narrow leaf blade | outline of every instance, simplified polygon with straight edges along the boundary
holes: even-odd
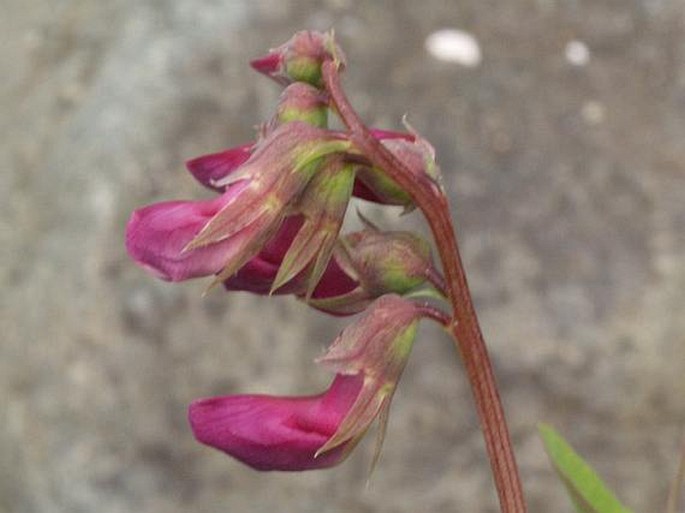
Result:
[[[548,454],[557,472],[568,491],[577,513],[633,513],[629,509],[623,506],[598,475],[551,426],[541,424],[538,428]]]

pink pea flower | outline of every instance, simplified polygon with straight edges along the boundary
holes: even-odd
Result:
[[[250,232],[245,231],[214,245],[184,253],[185,248],[211,219],[215,217],[224,207],[237,197],[245,186],[245,182],[231,186],[223,195],[211,200],[199,201],[169,201],[143,207],[133,212],[127,226],[126,235],[126,247],[131,258],[144,268],[159,278],[169,281],[180,281],[193,278],[212,275],[221,271],[228,261],[236,256],[244,244]]]
[[[287,215],[291,204],[295,202],[315,173],[325,155],[346,150],[350,144],[341,134],[314,127],[306,123],[296,121],[279,126],[262,140],[239,169],[225,176],[216,184],[225,191],[214,200],[158,203],[133,212],[127,227],[126,240],[128,252],[134,260],[161,278],[176,281],[203,275],[216,274],[219,282],[231,276],[253,258],[276,233]]]
[[[362,386],[360,376],[336,376],[328,391],[320,395],[305,397],[276,397],[264,395],[241,395],[201,399],[192,403],[189,409],[189,418],[195,437],[202,443],[222,451],[258,470],[306,470],[330,467],[340,462],[346,454],[346,447],[341,446],[316,458],[317,450],[333,436],[345,415],[354,402]]]
[[[240,395],[201,399],[192,403],[189,409],[189,421],[195,437],[202,443],[226,453],[258,470],[305,470],[329,467],[341,462],[362,437],[375,419],[380,418],[380,436],[373,462],[377,461],[388,417],[391,400],[411,350],[421,312],[415,303],[395,295],[387,295],[378,299],[358,321],[344,329],[319,362],[335,372],[336,376],[328,390],[321,395],[302,397],[277,397],[262,395]]]

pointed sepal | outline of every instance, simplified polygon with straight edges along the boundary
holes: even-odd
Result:
[[[277,290],[310,266],[306,298],[310,297],[327,267],[334,249],[352,191],[354,180],[354,165],[347,164],[341,158],[334,156],[326,159],[317,174],[311,181],[301,196],[297,210],[304,217],[305,221],[284,257],[271,291]]]
[[[293,122],[282,125],[273,131],[270,136],[259,144],[249,159],[241,168],[216,185],[221,186],[226,185],[225,180],[230,180],[234,187],[242,187],[241,192],[204,226],[202,230],[186,247],[186,251],[212,244],[228,238],[249,226],[254,226],[259,230],[280,222],[286,205],[296,199],[314,174],[317,168],[319,159],[329,153],[343,151],[349,147],[349,143],[340,134],[317,128],[302,122]]]
[[[414,341],[421,312],[416,304],[397,295],[390,294],[377,299],[367,310],[363,317],[353,324],[344,329],[325,354],[316,361],[341,375],[359,375],[363,377],[363,385],[354,403],[336,431],[317,452],[317,455],[323,454],[351,440],[355,440],[362,436],[381,411],[388,408],[398,382],[409,356]]]

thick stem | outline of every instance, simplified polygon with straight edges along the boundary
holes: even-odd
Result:
[[[336,65],[331,60],[323,63],[323,77],[334,107],[351,133],[351,138],[361,151],[373,164],[382,169],[410,195],[415,203],[423,212],[434,235],[446,277],[447,292],[453,308],[453,319],[449,328],[463,359],[476,404],[499,498],[502,513],[526,513],[526,507],[514,454],[492,366],[473,305],[462,263],[446,197],[437,185],[430,180],[418,180],[416,175],[383,146],[369,131],[349,103],[341,87]]]

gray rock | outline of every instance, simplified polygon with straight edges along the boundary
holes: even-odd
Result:
[[[194,442],[185,420],[186,405],[195,397],[248,391],[295,394],[321,390],[330,378],[311,362],[345,323],[324,317],[287,298],[272,299],[216,292],[202,299],[203,283],[162,284],[132,265],[123,249],[123,230],[130,211],[146,202],[205,195],[182,168],[184,159],[250,140],[254,125],[269,115],[278,91],[273,84],[249,70],[246,62],[303,28],[334,28],[350,59],[345,81],[349,96],[370,124],[397,129],[402,114],[436,146],[450,194],[470,281],[502,389],[531,511],[572,511],[536,437],[535,422],[546,421],[557,426],[637,512],[662,509],[685,419],[685,145],[685,56],[682,39],[685,21],[680,0],[621,2],[513,1],[496,5],[486,2],[312,0],[8,1],[0,18],[0,165],[0,327],[0,510],[14,513],[267,511],[334,512],[496,511],[496,499],[466,379],[451,343],[437,329],[424,328],[395,400],[382,460],[367,489],[365,485],[373,440],[366,440],[347,462],[333,470],[303,474],[260,474]],[[481,43],[482,63],[470,68],[432,58],[423,47],[426,36],[446,26],[467,30]],[[582,66],[567,60],[564,49],[573,40],[586,44],[589,58]],[[419,224],[415,219],[399,220],[386,214],[382,222]]]

